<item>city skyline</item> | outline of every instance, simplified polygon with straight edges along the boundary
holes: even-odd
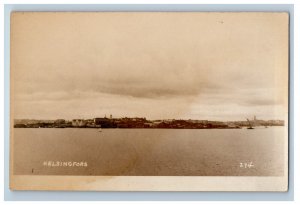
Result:
[[[288,85],[288,16],[284,13],[237,13],[234,17],[227,13],[195,13],[191,14],[179,13],[118,13],[113,15],[109,12],[103,13],[93,13],[83,16],[78,13],[38,13],[31,12],[24,17],[21,13],[15,15],[12,22],[12,59],[14,110],[14,118],[52,119],[56,118],[71,119],[103,116],[107,113],[112,113],[116,116],[145,116],[149,119],[181,119],[238,120],[255,115],[265,119],[285,119],[287,115]]]
[[[253,120],[253,121],[257,120],[270,121],[274,120],[285,121],[285,119],[281,119],[277,118],[270,119],[260,118],[254,115],[255,116],[246,116],[242,119],[234,120],[225,120],[227,119],[221,120],[214,120],[203,118],[163,118],[157,119],[159,118],[153,119],[148,118],[145,116],[117,116],[109,115],[105,115],[103,116],[96,116],[88,118],[81,118],[83,117],[75,118],[53,118],[49,119],[35,118],[14,118],[14,120],[47,120],[51,121],[60,120],[65,120],[70,121],[79,119],[82,120],[89,120],[98,118],[115,119],[127,119],[125,118],[132,119],[145,119],[151,121],[155,121],[174,120],[183,120],[187,121],[191,120],[198,121],[218,121],[223,122],[238,121],[242,121]]]
[[[111,114],[109,117],[98,117],[91,119],[77,119],[67,120],[63,119],[49,120],[23,119],[14,119],[14,128],[128,128],[152,128],[157,129],[161,128],[168,129],[239,129],[243,127],[247,127],[250,129],[255,129],[252,127],[261,126],[267,129],[269,125],[270,126],[284,126],[284,120],[266,120],[258,119],[255,115],[252,120],[251,118],[243,121],[213,121],[202,119],[162,119],[150,120],[145,117],[137,117],[131,118],[127,117],[119,118],[113,118]]]

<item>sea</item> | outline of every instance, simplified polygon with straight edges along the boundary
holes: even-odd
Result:
[[[253,129],[148,129],[104,129],[100,130],[91,128],[14,128],[12,157],[13,161],[13,172],[17,175],[60,175],[127,176],[283,176],[286,165],[285,156],[288,150],[286,144],[285,127],[277,127],[257,127]]]

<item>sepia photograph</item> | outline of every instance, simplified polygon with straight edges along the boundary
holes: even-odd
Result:
[[[288,191],[288,110],[289,88],[289,14],[284,12],[11,12],[10,25],[10,189],[17,190],[134,190],[170,191],[174,190],[225,191]]]

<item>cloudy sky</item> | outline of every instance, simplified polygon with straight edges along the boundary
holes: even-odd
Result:
[[[224,120],[243,120],[254,115],[262,119],[285,119],[287,96],[288,46],[288,16],[284,13],[118,13],[20,13],[12,14],[11,33],[11,49],[12,97],[15,118],[55,119],[60,118],[68,119],[101,117],[111,114],[115,117],[146,117],[150,119],[174,118]]]

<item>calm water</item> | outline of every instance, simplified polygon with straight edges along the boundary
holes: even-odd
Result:
[[[37,129],[23,128],[14,128],[14,174],[22,174],[41,175],[45,174],[62,175],[132,175],[155,176],[159,175],[182,176],[220,176],[224,175],[239,176],[258,176],[283,175],[284,161],[284,127],[270,127],[251,130],[243,129],[185,129],[181,130],[175,129],[103,129],[101,133],[96,129],[86,129],[68,128],[64,129],[46,128]],[[82,166],[66,167],[61,166],[51,167],[43,165],[44,161],[77,162],[87,162],[87,167]],[[240,167],[240,163],[251,163],[255,165],[250,168]]]

